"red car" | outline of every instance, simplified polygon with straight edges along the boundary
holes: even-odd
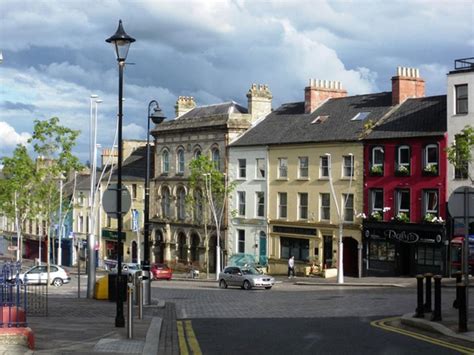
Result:
[[[170,268],[165,264],[157,263],[155,263],[151,265],[151,270],[150,268],[151,273],[153,276],[153,280],[164,279],[170,280],[172,277],[172,269]]]

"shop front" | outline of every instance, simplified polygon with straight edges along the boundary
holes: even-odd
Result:
[[[424,223],[418,224],[410,223],[380,222],[364,221],[363,226],[364,255],[363,266],[365,276],[414,276],[418,274],[431,273],[445,275],[447,271],[448,244],[446,237],[446,229],[444,224],[430,223]]]

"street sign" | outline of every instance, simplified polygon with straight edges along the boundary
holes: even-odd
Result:
[[[110,218],[118,219],[117,202],[117,184],[110,184],[106,191],[104,191],[102,199],[102,204],[104,210]],[[131,204],[131,197],[130,193],[126,187],[122,184],[121,212],[122,214],[126,214],[130,210]]]

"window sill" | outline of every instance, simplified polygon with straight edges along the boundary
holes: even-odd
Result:
[[[279,177],[275,180],[282,181],[289,181],[289,178],[287,177]]]
[[[311,179],[308,177],[300,177],[296,179],[299,181],[308,181]]]
[[[238,181],[245,181],[248,179],[241,177],[239,177],[234,180]]]
[[[452,115],[455,117],[460,116],[460,117],[469,115],[469,112],[464,112],[466,113],[456,113]]]
[[[258,178],[254,178],[254,180],[261,181],[265,181],[266,180],[265,177],[256,177]]]
[[[326,181],[329,180],[329,177],[319,177],[318,180]]]
[[[352,181],[350,180],[354,181],[357,179],[354,177],[350,178],[352,177],[348,177],[344,176],[343,178],[342,176],[340,180],[347,181]]]

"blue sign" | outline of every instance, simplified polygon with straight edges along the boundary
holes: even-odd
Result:
[[[139,231],[139,214],[138,210],[134,209],[132,209],[132,231],[137,232]]]

